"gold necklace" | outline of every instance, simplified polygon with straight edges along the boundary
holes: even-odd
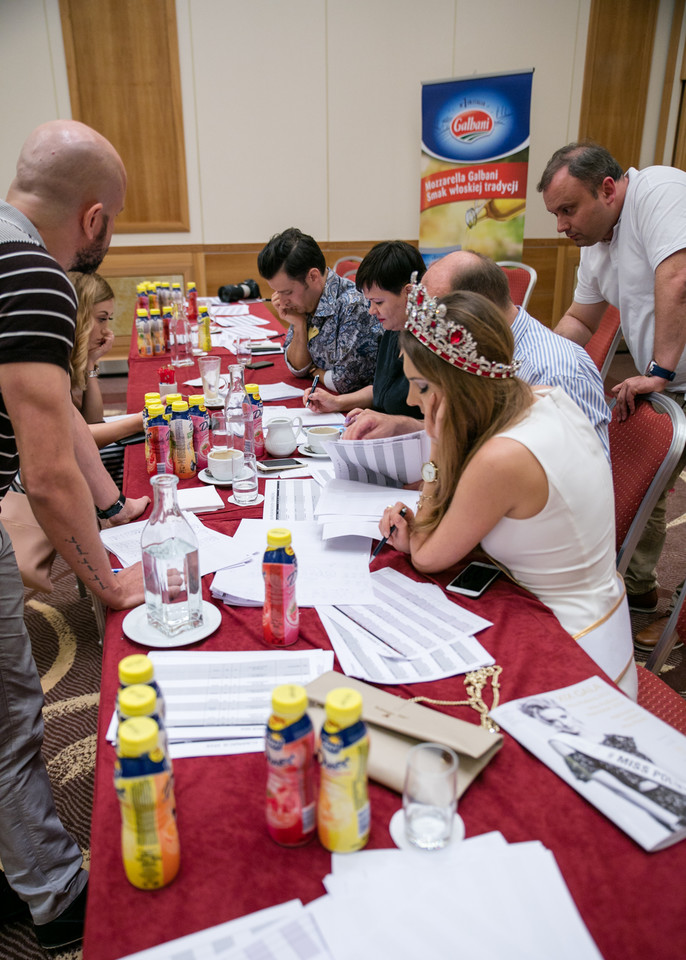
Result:
[[[499,678],[503,668],[496,664],[492,666],[483,667],[466,674],[463,681],[468,695],[468,700],[458,701],[437,700],[422,696],[411,698],[410,702],[423,702],[435,705],[456,706],[468,706],[479,713],[481,726],[492,733],[497,733],[501,730],[489,714],[489,708],[483,699],[482,694],[490,679],[492,687],[492,709],[498,706],[500,694],[500,685]]]

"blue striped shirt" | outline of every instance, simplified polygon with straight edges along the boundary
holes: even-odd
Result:
[[[539,385],[558,386],[578,405],[591,422],[602,444],[606,457],[610,463],[608,426],[612,414],[606,402],[603,385],[598,369],[588,354],[582,347],[555,333],[529,315],[527,311],[520,307],[511,327],[515,342],[514,357],[522,362],[517,375],[532,386]]]

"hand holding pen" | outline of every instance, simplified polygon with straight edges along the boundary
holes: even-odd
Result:
[[[308,396],[305,406],[308,407],[312,396],[318,385],[319,384],[320,376],[318,373],[314,378],[313,382],[312,387]]]
[[[383,536],[371,556],[370,563],[374,560],[388,541],[391,536],[396,532],[397,528],[395,524],[392,524],[387,536]],[[404,505],[399,512],[400,517],[405,518],[407,514],[408,508]]]

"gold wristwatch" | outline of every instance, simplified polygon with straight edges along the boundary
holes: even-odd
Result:
[[[424,482],[435,482],[438,478],[438,466],[432,461],[428,461],[423,464],[421,470],[421,476]]]

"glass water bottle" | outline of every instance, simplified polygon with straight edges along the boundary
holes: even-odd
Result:
[[[197,538],[178,506],[176,492],[179,479],[174,475],[162,474],[151,478],[154,495],[153,512],[141,536],[145,598],[148,620],[152,626],[171,637],[203,624],[202,597]]]

